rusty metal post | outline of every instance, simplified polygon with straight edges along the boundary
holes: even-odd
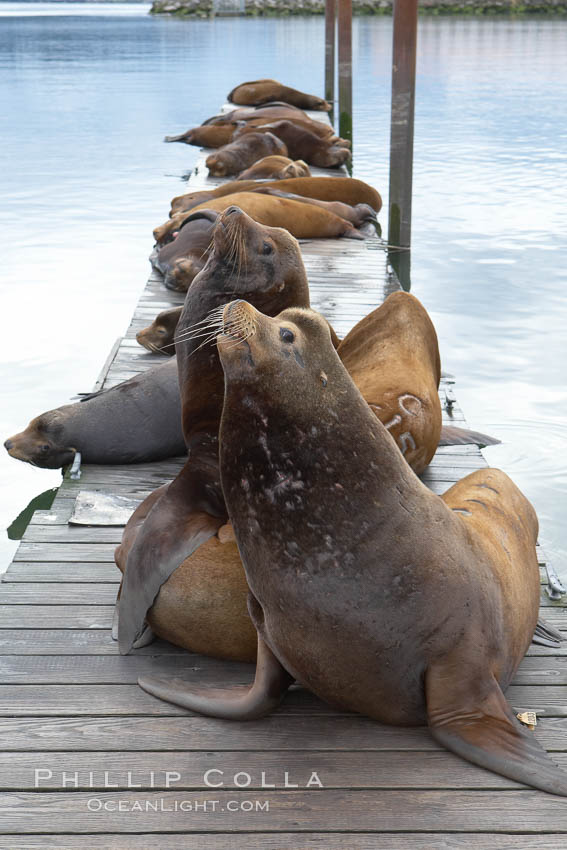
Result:
[[[352,0],[338,0],[338,88],[339,136],[352,141]]]
[[[390,157],[389,198],[389,221],[388,244],[409,249],[411,244],[411,220],[414,120],[418,0],[394,0],[393,31],[392,82]],[[396,271],[399,265],[403,275],[407,274],[409,286],[409,250],[390,254]]]
[[[329,118],[334,124],[335,79],[335,49],[336,27],[336,0],[326,0],[325,7],[325,98],[332,106]]]

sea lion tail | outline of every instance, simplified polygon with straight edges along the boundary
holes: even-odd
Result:
[[[492,445],[500,444],[501,440],[479,432],[454,426],[442,425],[441,434],[438,445],[441,446],[475,444],[481,448]]]
[[[560,646],[563,640],[562,634],[553,627],[548,624],[541,618],[539,618],[535,630],[534,635],[532,639],[532,643],[544,646],[552,647],[556,648]]]
[[[163,141],[167,143],[176,142],[182,142],[186,141],[187,136],[187,132],[178,135],[170,136],[165,136]]]
[[[449,664],[445,661],[429,669],[426,676],[427,711],[431,733],[439,743],[466,760],[513,780],[556,795],[567,796],[567,774],[556,765],[537,741],[534,734],[519,722],[513,713],[495,679],[487,682],[485,673],[481,682],[474,678],[463,679],[462,663]]]
[[[140,677],[138,683],[142,689],[158,698],[204,715],[233,720],[251,720],[264,716],[277,708],[284,694],[294,680],[282,666],[262,639],[258,635],[258,648],[256,672],[253,686],[235,686],[224,689],[206,689],[194,688],[190,683],[177,678],[167,678],[155,676]]]

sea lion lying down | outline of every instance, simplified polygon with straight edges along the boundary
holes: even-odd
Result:
[[[227,97],[229,102],[244,105],[258,105],[276,100],[286,102],[303,109],[327,111],[331,111],[331,105],[322,98],[286,86],[273,79],[261,79],[240,84],[230,91]]]
[[[440,497],[428,490],[408,467],[383,425],[371,412],[334,350],[326,323],[313,310],[289,309],[274,318],[266,317],[244,302],[236,300],[224,308],[218,346],[225,376],[225,395],[220,433],[220,465],[223,491],[249,585],[248,609],[257,632],[258,661],[252,686],[207,690],[184,680],[144,675],[138,683],[151,694],[192,711],[223,719],[250,720],[273,712],[294,680],[331,705],[392,725],[427,725],[438,743],[472,763],[547,792],[567,796],[567,774],[555,765],[531,732],[518,722],[503,693],[512,679],[534,633],[539,607],[539,573],[535,547],[539,522],[531,505],[503,471],[487,468],[468,475]]]

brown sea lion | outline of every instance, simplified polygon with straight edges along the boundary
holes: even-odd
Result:
[[[180,424],[181,409],[176,364],[174,360],[160,365],[107,390],[89,395],[82,401],[45,412],[32,420],[24,431],[9,438],[3,445],[12,457],[42,468],[56,469],[71,463],[78,450],[84,463],[110,464],[135,463],[158,460],[185,454],[186,450]]]
[[[152,352],[171,356],[175,355],[174,336],[183,307],[175,307],[160,312],[149,326],[143,329],[136,334],[136,340],[143,347]]]
[[[244,137],[224,146],[208,156],[206,160],[206,165],[211,176],[223,177],[239,173],[259,159],[272,154],[287,156],[288,151],[284,142],[270,132],[252,132]]]
[[[281,191],[285,191],[325,201],[340,201],[352,206],[362,202],[368,204],[378,213],[382,206],[382,200],[380,195],[373,187],[358,179],[346,177],[335,177],[331,180],[327,177],[311,177],[309,178],[295,178],[258,184],[253,181],[230,181],[210,190],[189,193],[173,198],[170,215],[175,215],[188,210],[209,200],[242,191],[249,191],[259,188],[273,187]]]
[[[240,84],[230,91],[227,97],[229,102],[244,105],[258,105],[276,100],[286,102],[303,109],[314,110],[330,111],[331,105],[323,99],[286,86],[273,79],[261,79]]]
[[[214,125],[231,124],[241,121],[248,121],[255,118],[269,119],[274,121],[289,118],[307,121],[311,120],[307,114],[300,109],[289,104],[282,102],[275,101],[254,107],[239,107],[232,110],[215,115],[205,120],[201,125]]]
[[[179,231],[174,241],[167,244],[158,251],[151,259],[152,265],[164,275],[164,285],[171,290],[184,292],[188,289],[196,275],[202,270],[206,262],[214,228],[218,215],[216,211],[206,208],[191,213],[178,223]]]
[[[306,163],[302,160],[293,161],[287,157],[275,156],[268,156],[257,161],[252,166],[241,173],[238,178],[240,180],[271,178],[275,180],[287,178],[310,177],[311,173]]]
[[[249,612],[258,632],[258,666],[253,686],[205,692],[181,681],[144,676],[138,682],[148,692],[193,711],[228,719],[253,719],[274,710],[294,680],[333,705],[392,725],[429,725],[432,735],[443,746],[475,764],[542,790],[567,797],[567,774],[559,769],[510,709],[503,692],[513,677],[534,633],[539,608],[539,572],[535,546],[539,524],[532,506],[504,472],[490,468],[474,471],[439,498],[425,487],[407,465],[387,431],[367,406],[332,346],[326,323],[313,311],[292,309],[270,319],[241,301],[225,306],[218,347],[225,374],[225,397],[220,434],[220,462],[223,491],[250,587]]]
[[[218,431],[223,399],[223,375],[215,345],[203,345],[208,318],[213,310],[230,301],[236,293],[246,293],[267,311],[278,313],[281,305],[309,305],[308,285],[298,243],[286,230],[261,226],[237,208],[231,207],[220,216],[214,231],[212,249],[207,263],[188,291],[176,335],[176,349],[182,405],[182,426],[190,459],[173,482],[152,495],[136,511],[126,527],[123,542],[116,552],[116,560],[124,573],[120,597],[118,634],[121,652],[128,652],[143,630],[145,618],[163,584],[193,555],[190,570],[198,569],[200,547],[214,536],[227,521],[218,472]],[[192,626],[192,596],[186,598],[186,630],[174,642],[191,648],[196,640],[207,639],[210,653],[223,656],[226,641],[219,631],[226,618],[224,611],[211,611],[206,634],[202,633],[202,618],[198,617]],[[242,584],[241,574],[235,568],[235,595]],[[203,594],[196,588],[195,605],[200,605]],[[206,579],[207,573],[204,567],[196,574]]]
[[[248,136],[253,133],[270,133],[278,137],[286,146],[290,157],[294,159],[302,159],[311,165],[323,168],[331,168],[340,166],[350,159],[350,150],[342,144],[333,143],[331,139],[322,139],[309,129],[302,127],[289,120],[283,120],[252,128],[245,126],[235,131],[234,136],[235,141]]]
[[[202,207],[221,212],[231,206],[238,206],[259,223],[269,226],[286,228],[295,238],[327,238],[343,236],[347,238],[362,239],[364,238],[349,221],[320,206],[257,192],[243,192],[226,196],[206,202]],[[192,214],[198,211],[202,208],[198,206],[192,210]]]
[[[184,133],[177,135],[164,137],[164,142],[183,142],[187,144],[213,148],[217,148],[225,145],[231,142],[236,128],[236,124],[221,125],[200,125],[190,129]]]
[[[375,211],[368,204],[358,204],[353,206],[337,201],[323,201],[298,195],[293,193],[281,191],[270,186],[271,187],[261,187],[254,190],[254,194],[265,194],[274,197],[285,198],[307,204],[317,206],[330,212],[350,222],[354,226],[358,228],[362,226],[365,222],[371,222],[376,223],[377,219]]]

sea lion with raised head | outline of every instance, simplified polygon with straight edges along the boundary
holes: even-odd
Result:
[[[242,105],[258,105],[274,101],[282,101],[304,109],[313,110],[330,111],[331,105],[322,98],[302,92],[284,85],[273,79],[261,79],[242,83],[231,90],[227,97],[228,101]]]
[[[338,167],[348,161],[351,156],[349,148],[338,142],[334,142],[330,139],[323,139],[308,129],[300,126],[289,120],[283,120],[252,128],[245,126],[235,131],[233,138],[235,142],[252,134],[261,134],[265,133],[277,136],[286,146],[289,156],[293,159],[301,159],[312,165],[322,168],[331,168]]]
[[[272,154],[287,156],[288,152],[286,145],[277,137],[271,133],[252,132],[244,137],[238,139],[218,149],[207,157],[206,164],[211,176],[223,177],[239,173],[251,165],[259,159]]]
[[[81,453],[82,461],[86,463],[109,464],[137,463],[158,460],[185,454],[186,450],[180,424],[181,408],[175,359],[142,373],[110,389],[89,395],[82,401],[45,412],[31,421],[26,429],[5,441],[4,446],[13,458],[44,468],[56,469],[71,463],[77,451]]]
[[[175,355],[174,336],[183,307],[175,307],[163,311],[159,313],[150,325],[140,331],[136,335],[136,340],[141,346],[154,353],[158,353],[170,356]]]
[[[368,184],[355,178],[341,177],[310,177],[308,178],[291,178],[259,184],[254,181],[230,181],[210,190],[188,193],[174,198],[171,203],[170,217],[176,216],[208,201],[225,195],[243,191],[253,191],[258,188],[274,187],[281,191],[285,191],[320,200],[331,201],[339,201],[353,206],[359,203],[367,203],[378,213],[383,205],[380,194]]]
[[[286,230],[261,226],[236,207],[229,207],[219,218],[213,234],[213,244],[207,264],[188,291],[176,335],[176,346],[182,407],[182,426],[190,459],[173,482],[150,496],[136,511],[126,527],[122,544],[117,548],[116,561],[124,573],[119,605],[118,632],[121,652],[127,652],[143,632],[146,615],[164,584],[177,569],[195,571],[195,582],[205,582],[209,573],[201,564],[200,547],[214,537],[227,520],[218,472],[218,430],[223,400],[223,375],[215,345],[206,344],[207,323],[212,311],[229,302],[235,293],[245,293],[265,310],[278,314],[282,305],[308,305],[310,293],[298,243]],[[207,639],[210,654],[226,657],[226,610],[210,610],[207,631],[203,633],[203,618],[200,614],[192,621],[193,606],[201,606],[208,593],[207,585],[196,585],[194,600],[190,593],[177,604],[186,606],[182,621],[186,627],[174,642],[190,648]],[[236,597],[243,584],[238,560],[232,573]],[[169,618],[166,607],[165,621],[174,622],[180,609]],[[159,635],[162,631],[154,618],[152,627]]]
[[[196,275],[201,271],[206,262],[214,228],[218,215],[216,211],[206,208],[190,213],[178,224],[179,230],[175,239],[162,247],[151,257],[152,266],[163,274],[165,286],[171,290],[185,292],[191,284]]]
[[[270,319],[240,300],[225,306],[218,346],[225,375],[225,397],[220,433],[220,464],[223,491],[250,587],[249,611],[258,633],[258,666],[252,687],[204,691],[177,680],[143,676],[138,682],[148,692],[193,711],[228,719],[253,719],[274,710],[294,680],[333,705],[393,725],[429,725],[433,737],[445,747],[472,762],[507,777],[551,793],[567,796],[567,774],[559,769],[510,709],[503,692],[513,677],[534,633],[539,608],[539,572],[535,546],[539,524],[532,506],[503,471],[488,468],[475,471],[439,497],[425,487],[407,465],[388,433],[366,404],[332,346],[327,325],[314,311],[292,309]]]
[[[257,161],[252,166],[241,173],[238,178],[239,180],[260,179],[272,178],[272,180],[277,180],[287,178],[310,177],[311,173],[307,164],[302,160],[293,161],[289,157],[273,156],[268,156]]]

